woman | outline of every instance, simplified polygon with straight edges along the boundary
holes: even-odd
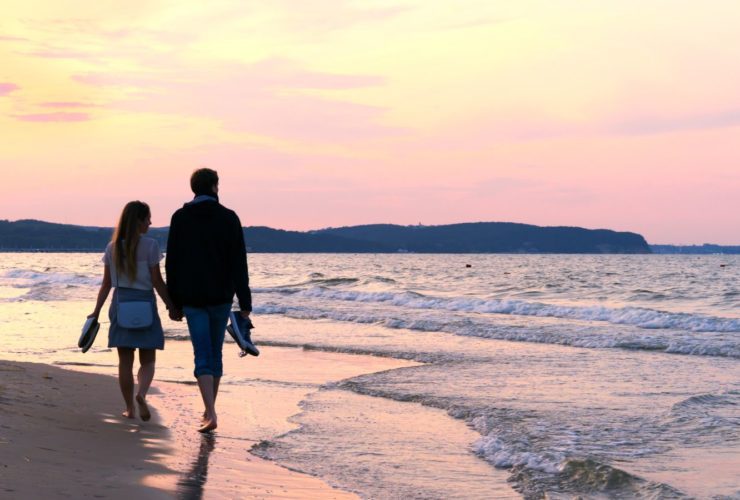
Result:
[[[122,416],[135,419],[133,366],[135,350],[139,348],[138,390],[135,397],[141,419],[147,422],[151,417],[146,401],[146,395],[153,379],[155,369],[156,349],[164,349],[164,337],[153,291],[155,289],[168,308],[172,309],[172,303],[160,271],[159,262],[162,257],[157,241],[144,235],[151,224],[151,214],[148,204],[138,201],[131,201],[124,207],[111,241],[106,248],[103,260],[105,265],[103,278],[94,312],[87,317],[98,318],[111,288],[115,288],[112,303],[109,310],[110,326],[108,347],[117,348],[119,360],[119,384],[126,406]],[[144,328],[129,329],[120,325],[117,317],[119,304],[132,301],[151,303],[152,322]]]

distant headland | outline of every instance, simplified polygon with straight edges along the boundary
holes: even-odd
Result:
[[[595,230],[576,227],[543,227],[525,224],[500,222],[478,222],[431,226],[406,226],[387,224],[364,225],[322,229],[303,232],[283,230],[260,226],[251,226],[243,229],[249,251],[271,253],[304,253],[315,252],[338,253],[589,253],[643,254],[652,252],[651,247],[641,235],[629,232],[620,232],[604,229]],[[69,252],[102,251],[111,237],[112,228],[60,224],[34,220],[0,221],[0,251],[30,251]],[[164,249],[169,228],[151,228],[149,235],[159,240]]]

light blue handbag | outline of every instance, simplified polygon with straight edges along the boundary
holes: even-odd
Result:
[[[152,326],[153,320],[152,303],[149,301],[130,301],[122,302],[118,300],[118,293],[116,296],[117,320],[118,325],[124,328],[132,330],[142,330],[147,329]]]

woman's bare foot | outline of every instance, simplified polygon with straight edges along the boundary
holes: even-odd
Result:
[[[145,400],[141,395],[136,395],[136,401],[138,405],[139,409],[140,416],[143,421],[149,421],[151,417],[151,414],[148,408],[147,404]]]
[[[213,419],[209,419],[205,420],[203,424],[198,430],[198,432],[204,433],[208,433],[216,429],[217,427],[217,421],[214,417]]]
[[[126,418],[133,419],[135,418],[135,411],[132,407],[131,409],[124,410],[121,415]]]

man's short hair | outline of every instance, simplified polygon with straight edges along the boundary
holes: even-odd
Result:
[[[207,168],[201,168],[194,171],[190,180],[191,189],[195,195],[213,195],[213,187],[217,185],[219,181],[217,171]]]

